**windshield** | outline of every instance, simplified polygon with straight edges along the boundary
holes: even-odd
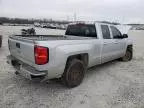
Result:
[[[85,37],[97,37],[95,25],[93,24],[77,24],[75,25],[69,25],[65,34],[68,35],[78,36]]]

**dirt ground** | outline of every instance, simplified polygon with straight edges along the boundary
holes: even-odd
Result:
[[[6,63],[6,57],[9,53],[7,45],[7,41],[8,35],[15,34],[19,34],[20,29],[25,27],[16,27],[0,26],[0,32],[3,36],[3,45],[0,51],[0,108],[144,108],[144,31],[130,31],[129,34],[130,38],[134,40],[134,56],[132,61],[128,62],[113,61],[99,66],[94,67],[89,69],[82,84],[76,88],[70,89],[66,88],[60,84],[54,81],[49,83],[43,82],[38,82],[30,81],[20,76],[16,76],[12,67]],[[46,34],[63,34],[65,31],[59,31],[44,29],[39,29],[37,28],[36,32]]]

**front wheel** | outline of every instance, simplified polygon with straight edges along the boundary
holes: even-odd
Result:
[[[76,87],[76,86],[80,85],[84,77],[85,69],[83,62],[77,59],[72,59],[74,60],[70,60],[67,65],[64,73],[62,77],[62,78],[64,85],[70,88]]]
[[[124,57],[120,58],[123,60],[121,61],[127,61],[125,62],[132,60],[133,54],[132,49],[127,49],[127,50]]]

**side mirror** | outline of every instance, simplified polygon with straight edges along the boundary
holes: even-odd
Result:
[[[128,35],[127,34],[123,34],[123,38],[128,38]]]
[[[120,35],[114,36],[114,39],[119,39],[128,38],[128,35],[126,34],[122,34],[124,35]]]
[[[114,36],[114,39],[123,39],[123,36],[121,35],[118,35]]]

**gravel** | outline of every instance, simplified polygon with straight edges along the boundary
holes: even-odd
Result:
[[[20,76],[16,76],[12,67],[6,63],[6,57],[9,53],[8,49],[7,44],[8,35],[16,34],[20,34],[20,29],[28,27],[8,26],[0,26],[0,35],[3,35],[3,44],[0,50],[0,108],[144,108],[144,49],[144,31],[129,31],[129,35],[132,40],[133,38],[134,44],[134,56],[132,61],[128,62],[113,61],[108,63],[90,68],[86,74],[83,83],[79,86],[73,89],[69,89],[65,87],[56,81],[48,82],[49,83],[43,82],[38,82],[30,81]],[[63,34],[64,31],[36,28],[36,32],[39,34]]]

